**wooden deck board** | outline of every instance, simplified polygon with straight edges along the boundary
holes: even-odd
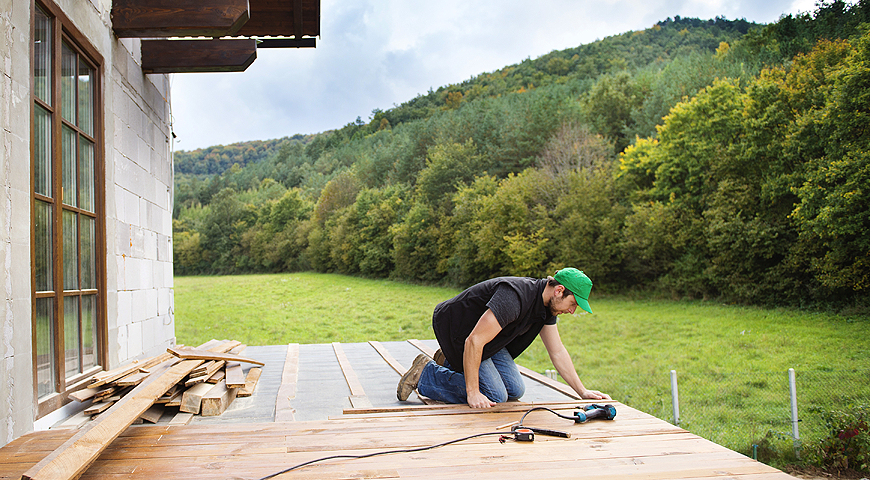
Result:
[[[222,416],[202,418],[194,415],[187,425],[169,423],[176,415],[164,415],[165,422],[126,428],[81,475],[81,479],[227,478],[258,479],[294,465],[331,455],[363,455],[381,451],[424,447],[478,433],[495,432],[497,428],[517,421],[533,406],[546,406],[567,415],[589,401],[573,400],[564,385],[531,371],[525,372],[528,402],[508,402],[486,410],[474,410],[462,405],[424,405],[417,400],[399,403],[394,394],[398,373],[422,351],[432,353],[438,344],[428,341],[250,347],[252,358],[268,357],[255,396],[237,399],[225,412],[231,421],[222,421]],[[613,401],[618,411],[616,420],[576,424],[543,411],[531,412],[523,424],[571,433],[570,439],[537,435],[535,442],[499,442],[499,435],[489,435],[430,450],[382,455],[369,458],[333,460],[305,467],[278,477],[291,479],[373,478],[434,479],[496,478],[522,471],[534,472],[535,479],[635,479],[658,480],[684,479],[785,480],[794,478],[645,413]],[[71,438],[76,430],[51,430],[24,435],[0,449],[0,479],[17,478]],[[229,415],[237,405],[242,410],[259,410],[253,414]],[[244,401],[267,403],[265,408]]]
[[[742,480],[787,480],[793,477],[617,402],[618,416],[612,421],[594,420],[580,425],[544,412],[534,412],[527,416],[524,424],[570,432],[571,439],[537,436],[535,442],[499,442],[497,435],[479,437],[456,444],[414,453],[395,453],[363,459],[334,460],[305,467],[282,478],[437,478],[441,479],[482,478],[523,470],[534,471],[536,479],[600,478],[613,479],[630,477],[652,480],[726,478]],[[494,427],[518,420],[530,405],[515,404],[496,411],[481,411],[455,405],[451,408],[423,406],[411,411],[348,415],[335,420],[276,423],[218,425],[146,426],[127,429],[84,473],[81,479],[124,478],[132,479],[169,478],[260,478],[303,462],[332,455],[362,455],[380,451],[424,447],[474,434],[493,431]],[[66,430],[32,433],[0,449],[5,474],[13,479],[70,435]],[[564,413],[575,408],[574,403],[550,406]]]

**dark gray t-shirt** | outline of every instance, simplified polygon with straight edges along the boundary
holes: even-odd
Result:
[[[483,349],[482,359],[486,359],[506,346],[514,358],[529,346],[545,324],[556,324],[556,319],[544,305],[542,295],[548,280],[519,277],[500,277],[482,282],[467,289],[455,297],[436,306],[433,316],[433,328],[441,348],[454,370],[461,372],[465,340],[488,308],[492,310],[502,329]]]

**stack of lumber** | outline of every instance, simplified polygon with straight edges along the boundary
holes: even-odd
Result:
[[[222,414],[236,397],[251,396],[261,373],[261,367],[251,367],[245,376],[241,361],[261,365],[263,363],[239,357],[247,346],[237,341],[221,341],[213,340],[195,349],[184,348],[180,346],[169,348],[166,353],[111,370],[98,373],[91,378],[87,388],[69,394],[70,398],[80,402],[91,401],[91,405],[65,423],[65,427],[78,427],[102,414],[150,376],[153,369],[167,362],[172,365],[184,359],[202,360],[189,373],[154,400],[153,405],[132,423],[157,423],[166,411],[174,415],[172,424],[188,423],[193,415],[214,416]]]

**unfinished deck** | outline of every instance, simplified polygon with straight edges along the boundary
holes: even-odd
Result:
[[[82,475],[82,479],[120,478],[259,479],[300,464],[328,456],[361,455],[404,449],[418,449],[482,433],[510,431],[505,426],[517,421],[533,406],[544,406],[568,415],[588,401],[577,401],[566,386],[525,369],[527,392],[522,401],[506,403],[487,410],[473,410],[465,406],[429,404],[414,395],[406,402],[399,402],[394,395],[399,375],[421,351],[429,353],[438,345],[433,341],[248,347],[244,355],[266,363],[254,396],[236,399],[221,416],[188,418],[189,424],[179,424],[177,415],[169,409],[156,424],[129,426]],[[617,418],[611,421],[593,420],[580,425],[540,410],[527,415],[523,425],[569,432],[570,439],[537,435],[534,442],[499,441],[499,435],[482,436],[438,448],[408,453],[393,453],[358,459],[334,459],[306,466],[275,477],[288,479],[407,478],[447,479],[482,478],[519,474],[540,478],[747,479],[790,479],[795,478],[618,402],[608,402],[617,406]],[[0,449],[0,478],[17,478],[76,433],[70,419],[50,430],[27,434]]]

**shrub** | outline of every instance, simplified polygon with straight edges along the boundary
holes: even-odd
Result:
[[[819,463],[822,467],[839,471],[844,470],[854,470],[864,472],[870,471],[870,408],[864,404],[845,410],[837,410],[823,411],[819,408],[817,413],[821,415],[829,432],[829,436],[820,441],[815,448]]]

